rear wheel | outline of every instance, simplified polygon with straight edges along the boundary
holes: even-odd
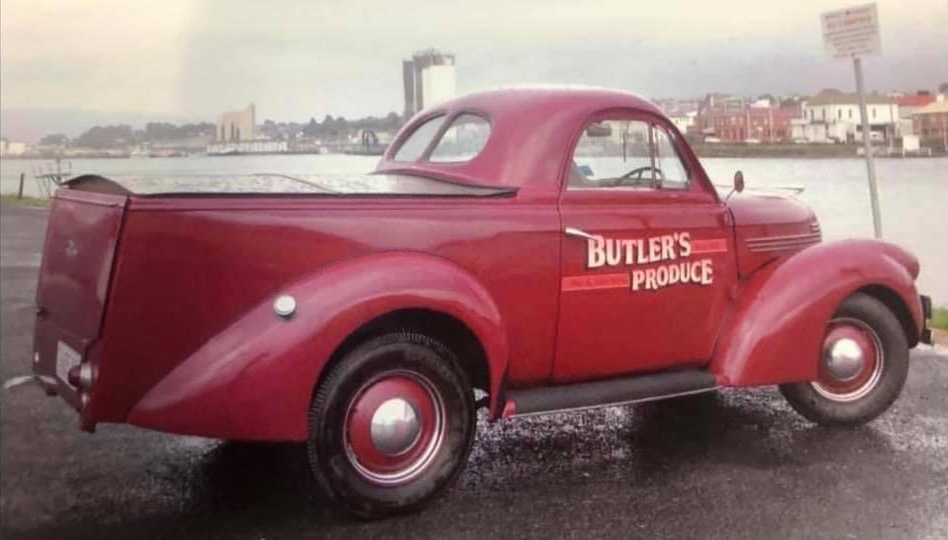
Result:
[[[870,421],[888,409],[900,393],[906,379],[909,360],[909,350],[905,334],[896,316],[882,303],[873,297],[860,293],[850,297],[838,308],[825,333],[819,365],[818,378],[814,381],[780,385],[780,390],[793,408],[808,419],[823,425],[858,425]]]
[[[475,409],[470,385],[454,354],[440,343],[423,335],[408,333],[393,333],[369,340],[352,351],[333,368],[317,390],[311,406],[307,450],[312,476],[325,494],[351,513],[361,518],[376,518],[421,508],[456,480],[469,454],[475,430]]]

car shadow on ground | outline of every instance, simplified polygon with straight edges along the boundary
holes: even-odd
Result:
[[[446,500],[424,512],[380,524],[356,522],[332,510],[306,483],[307,467],[302,445],[220,442],[183,470],[183,477],[177,480],[182,498],[173,510],[164,509],[155,514],[123,515],[120,522],[102,526],[86,523],[73,527],[82,509],[73,509],[51,521],[55,527],[19,532],[31,536],[77,535],[92,537],[127,537],[138,532],[150,536],[264,535],[273,531],[314,531],[371,534],[411,534],[413,522],[449,524],[456,512],[477,512],[478,500],[486,504],[496,495],[582,484],[609,484],[611,489],[660,489],[672,478],[716,467],[771,469],[777,471],[843,460],[855,453],[885,458],[893,452],[886,439],[870,426],[847,430],[827,430],[802,421],[788,408],[773,407],[773,395],[717,394],[610,409],[493,424],[479,423],[478,441],[457,487],[442,497]]]
[[[854,428],[824,428],[805,421],[790,410],[744,399],[736,402],[723,394],[713,393],[684,399],[650,403],[639,407],[636,414],[630,418],[628,436],[630,447],[634,449],[632,462],[636,468],[644,471],[661,469],[687,463],[722,464],[764,469],[807,466],[838,459],[856,451],[886,455],[894,452],[887,439],[879,434],[871,425]]]
[[[826,429],[805,421],[785,405],[774,390],[715,393],[570,415],[525,419],[482,427],[472,458],[460,483],[463,488],[518,489],[533,485],[566,484],[599,480],[606,481],[660,484],[678,472],[697,472],[704,467],[721,466],[744,468],[796,468],[836,461],[860,451],[885,457],[894,452],[887,439],[870,425],[852,429]]]

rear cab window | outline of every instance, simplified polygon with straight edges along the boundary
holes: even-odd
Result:
[[[393,157],[394,161],[407,162],[412,162],[420,159],[440,129],[445,119],[445,115],[439,115],[426,121],[416,128],[401,145]]]
[[[454,118],[450,125],[444,132],[428,159],[433,162],[459,162],[468,161],[478,155],[485,146],[490,134],[491,128],[490,123],[484,118],[475,114],[463,113]]]
[[[404,141],[393,156],[393,161],[406,162],[414,162],[424,158],[433,163],[459,163],[469,161],[475,157],[484,149],[491,132],[491,125],[488,119],[480,115],[471,113],[462,113],[455,116],[447,127],[441,130],[446,117],[442,115],[428,119],[416,128]],[[425,153],[428,148],[433,148],[426,157]],[[432,144],[436,137],[438,142]]]

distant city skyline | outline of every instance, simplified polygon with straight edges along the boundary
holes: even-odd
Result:
[[[609,0],[595,4],[531,0],[515,3],[488,0],[466,7],[430,0],[393,5],[379,0],[356,1],[342,11],[335,2],[311,0],[284,3],[279,10],[261,10],[259,3],[169,0],[160,4],[118,0],[96,0],[73,5],[20,0],[0,2],[0,129],[8,138],[56,118],[65,125],[146,121],[212,121],[220,112],[256,102],[261,120],[292,121],[329,114],[348,117],[381,116],[404,108],[401,60],[418,50],[434,47],[456,54],[458,93],[512,83],[577,83],[620,88],[653,97],[693,98],[714,91],[744,95],[814,93],[826,87],[852,90],[852,71],[845,61],[833,61],[824,56],[818,14],[855,3],[859,0],[807,0],[779,6],[751,0],[737,0],[724,5],[675,0],[637,5],[629,0]],[[934,89],[948,78],[948,1],[921,0],[908,5],[891,0],[879,2],[883,55],[865,60],[868,88],[878,91]]]
[[[138,113],[114,113],[90,111],[55,110],[14,110],[2,111],[2,123],[0,127],[0,136],[10,141],[20,141],[35,145],[43,137],[49,135],[65,135],[69,140],[94,127],[127,125],[134,129],[143,129],[148,123],[182,125],[204,123],[220,127],[222,115],[232,114],[234,111],[216,111],[198,118],[190,118]],[[658,96],[648,96],[676,122],[674,115],[682,113],[681,107],[694,109],[694,105],[709,95],[731,96],[743,103],[750,103],[759,97],[769,95],[775,99],[774,105],[779,106],[781,100],[805,99],[827,89],[822,88],[806,94],[795,93],[783,95],[770,92],[749,95],[709,92],[692,97],[676,98],[666,98]],[[327,115],[303,114],[291,119],[275,119],[264,114],[255,118],[254,127],[271,121],[281,124],[297,124],[303,127],[311,118],[321,122]],[[927,92],[934,96],[947,93],[934,87],[926,89],[894,90],[886,93],[912,96],[919,92]],[[399,112],[394,110],[385,115],[368,115],[358,117],[328,114],[334,118],[345,118],[350,122],[373,118],[380,119]],[[886,95],[874,91],[869,97]],[[253,129],[245,128],[244,133],[254,133]],[[939,83],[942,88],[948,83]]]

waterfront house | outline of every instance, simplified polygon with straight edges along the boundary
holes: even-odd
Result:
[[[935,96],[927,93],[921,94],[905,96],[894,98],[899,107],[899,115],[897,132],[902,136],[914,134],[913,119],[914,114],[920,109],[936,101]]]
[[[921,145],[937,151],[948,152],[948,102],[942,94],[939,100],[917,110],[913,116],[913,132],[919,136]]]
[[[794,139],[809,142],[854,142],[861,139],[861,124],[858,95],[854,93],[846,93],[833,89],[824,89],[803,104],[803,118],[805,122],[800,124],[794,132]],[[899,116],[899,104],[889,97],[876,94],[865,95],[870,138],[874,142],[889,142],[895,134]]]
[[[7,139],[3,139],[0,143],[0,155],[5,156],[22,156],[27,152],[28,146],[26,142],[12,141],[8,141]]]

